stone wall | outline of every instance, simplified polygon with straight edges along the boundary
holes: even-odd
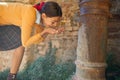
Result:
[[[115,17],[115,15],[113,19],[112,17],[109,21],[109,25],[108,30],[109,31],[108,36],[108,53],[111,53],[115,55],[115,60],[114,61],[118,64],[120,64],[120,53],[119,55],[120,51],[120,16]]]
[[[63,12],[63,17],[61,22],[59,26],[60,28],[61,26],[65,27],[65,32],[62,33],[58,35],[49,35],[44,42],[42,42],[37,45],[31,45],[30,47],[26,48],[26,49],[23,61],[21,66],[21,70],[25,66],[27,62],[31,62],[38,58],[40,56],[44,56],[44,55],[46,52],[48,48],[48,43],[51,42],[52,42],[53,45],[51,46],[58,48],[56,55],[57,58],[56,63],[59,63],[69,61],[74,61],[76,59],[76,55],[77,39],[77,35],[80,24],[79,23],[79,10],[78,1],[76,0],[53,0],[51,1],[55,1],[59,3],[62,8]],[[3,70],[10,66],[12,54],[15,51],[13,50],[11,51],[3,51],[5,52],[0,51],[0,70]],[[17,0],[15,1],[26,3],[33,3],[31,4],[43,1],[50,1],[48,0],[35,0],[37,1],[33,0]],[[16,0],[1,0],[4,1],[12,1],[12,2]]]
[[[110,11],[112,15],[109,20],[108,27],[108,53],[111,53],[115,55],[115,61],[114,59],[115,63],[120,64],[120,53],[119,55],[120,51],[120,1],[118,0],[111,0],[111,7]]]

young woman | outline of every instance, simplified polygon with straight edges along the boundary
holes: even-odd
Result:
[[[12,64],[10,68],[10,72],[8,76],[7,80],[14,80],[16,79],[16,75],[19,69],[19,67],[21,63],[24,53],[24,51],[25,47],[29,46],[29,45],[43,41],[47,34],[56,34],[64,31],[64,29],[62,28],[57,28],[57,25],[60,20],[62,16],[62,11],[59,5],[55,2],[50,1],[48,2],[42,2],[34,6],[28,4],[14,3],[0,3],[0,51],[10,50],[11,49],[15,49],[12,60]],[[36,32],[31,37],[31,34],[33,30],[34,27]]]

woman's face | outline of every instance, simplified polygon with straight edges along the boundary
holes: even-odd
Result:
[[[47,27],[56,28],[58,24],[60,21],[61,17],[57,16],[58,17],[47,17],[43,12],[42,16],[43,24]]]

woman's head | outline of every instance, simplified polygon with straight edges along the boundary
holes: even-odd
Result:
[[[62,16],[62,12],[61,8],[58,4],[58,3],[52,1],[48,1],[48,2],[38,4],[36,4],[41,6],[41,8],[42,9],[38,10],[41,14],[42,20],[43,20],[43,24],[46,26],[53,27],[57,26],[57,24],[60,20],[60,19]]]
[[[58,4],[58,3],[50,1],[48,2],[46,2],[43,6],[39,12],[42,14],[43,13],[45,13],[47,17],[54,17],[58,16],[62,17],[62,12],[61,8]]]

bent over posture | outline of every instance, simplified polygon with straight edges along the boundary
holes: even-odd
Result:
[[[21,63],[24,53],[24,51],[25,47],[29,46],[29,45],[43,41],[47,34],[54,34],[59,33],[64,31],[64,29],[62,28],[57,28],[57,25],[60,20],[62,16],[62,12],[60,6],[55,2],[50,1],[48,2],[42,2],[37,4],[33,6],[29,4],[13,3],[5,3],[1,2],[0,5],[0,51],[4,51],[8,50],[15,49],[15,51],[13,55],[12,61],[10,69],[10,72],[8,76],[7,80],[14,80],[16,79],[16,75],[19,69],[19,67]],[[36,31],[31,37],[31,35],[34,26]]]

